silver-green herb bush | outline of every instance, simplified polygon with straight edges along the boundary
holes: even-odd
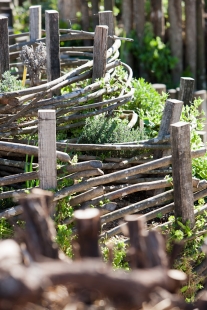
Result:
[[[0,82],[0,91],[1,93],[6,92],[8,92],[20,90],[23,88],[22,83],[21,81],[17,79],[17,77],[12,75],[10,71],[7,71],[2,74],[2,80]]]

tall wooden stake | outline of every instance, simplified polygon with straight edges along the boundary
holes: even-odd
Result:
[[[173,172],[172,170],[173,179],[174,193],[175,217],[181,217],[183,223],[189,222],[191,228],[193,227],[195,222],[194,209],[194,203],[192,185],[192,171],[191,158],[190,135],[190,125],[185,122],[178,122],[171,125],[171,133],[172,155],[172,164]]]
[[[59,44],[60,46],[59,33],[59,14],[57,11],[53,10],[46,10],[45,13],[46,35],[46,39],[47,61],[47,78],[48,82],[56,79],[60,77],[60,51]]]
[[[9,70],[9,45],[8,26],[8,18],[3,16],[0,16],[0,80],[2,77],[2,75],[4,72]]]
[[[104,77],[106,69],[106,65],[107,57],[106,59],[107,53],[108,31],[108,26],[96,26],[95,34],[94,39],[94,43],[93,62],[94,60],[93,71],[92,79],[93,83],[97,78],[101,79],[100,78]]]
[[[37,5],[35,6],[31,6],[29,9],[30,14],[29,18],[30,34],[30,40],[33,40],[40,39],[42,35],[42,22],[41,9],[41,5]]]
[[[113,12],[111,11],[102,11],[104,12],[99,12],[99,25],[107,25],[108,27],[108,35],[113,35],[115,34],[114,23],[114,19]],[[108,39],[108,48],[109,48],[113,45],[114,41],[113,39],[109,38]]]
[[[45,189],[55,189],[57,186],[57,178],[56,147],[56,114],[55,110],[39,110],[38,113],[38,147],[39,145],[38,154],[39,170],[40,188]]]
[[[194,89],[195,80],[192,78],[185,77],[181,77],[180,80],[179,101],[180,100],[182,100],[184,103],[184,105],[191,105],[193,99]]]

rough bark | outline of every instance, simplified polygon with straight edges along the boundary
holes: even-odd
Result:
[[[177,86],[179,85],[180,78],[182,74],[183,70],[183,50],[182,29],[182,13],[181,0],[169,0],[168,3],[168,12],[170,25],[169,34],[171,51],[173,56],[177,58],[178,61],[175,67],[172,72],[174,85]]]

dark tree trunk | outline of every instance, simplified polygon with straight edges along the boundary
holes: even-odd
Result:
[[[155,36],[158,36],[162,38],[163,40],[165,32],[164,23],[164,18],[162,4],[162,0],[151,0],[151,21],[153,25],[153,28]]]
[[[185,42],[186,46],[185,53],[185,63],[186,69],[189,69],[194,79],[196,78],[196,43],[195,45],[196,39],[196,0],[185,0]]]
[[[130,33],[133,28],[133,0],[123,0],[122,3],[122,19],[124,27],[124,30],[126,34],[126,36],[129,36]],[[123,55],[124,62],[125,62],[132,67],[133,67],[133,59],[132,55],[129,50],[126,49],[128,48],[124,48]],[[127,47],[127,44],[126,45]]]
[[[91,1],[92,3],[92,12],[93,28],[94,28],[93,31],[95,31],[95,27],[99,24],[99,18],[98,14],[99,10],[99,1],[97,0],[93,0]]]
[[[196,5],[197,33],[197,89],[200,90],[206,89],[206,81],[205,62],[205,42],[204,38],[205,32],[204,13],[204,1],[202,0],[198,0],[196,1]]]
[[[182,13],[181,0],[169,0],[168,3],[168,10],[170,26],[169,32],[169,36],[172,55],[178,59],[178,61],[175,67],[172,72],[173,82],[175,86],[179,86],[180,78],[182,74],[183,70],[183,50],[182,29]]]

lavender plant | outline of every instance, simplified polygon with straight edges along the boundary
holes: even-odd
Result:
[[[31,83],[31,86],[39,85],[40,84],[41,74],[46,68],[46,47],[44,43],[40,42],[40,44],[39,42],[34,50],[33,46],[30,47],[28,46],[23,46],[22,50],[20,53],[20,58],[23,63],[27,68],[29,75]]]

